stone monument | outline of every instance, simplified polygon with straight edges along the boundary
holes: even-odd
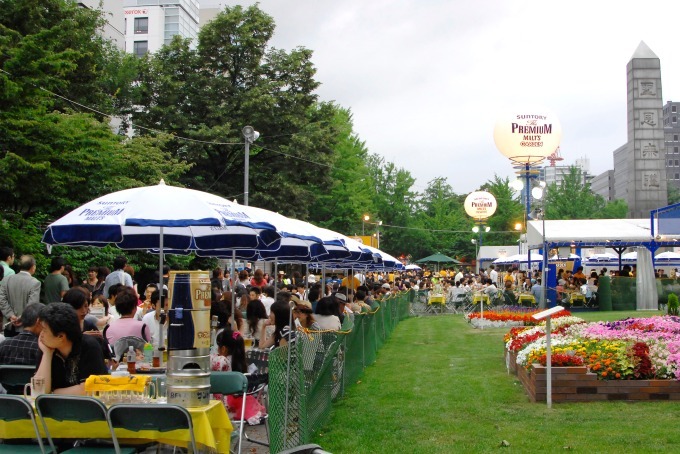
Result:
[[[663,105],[661,79],[660,60],[644,42],[641,42],[627,65],[627,95],[628,143],[616,150],[614,158],[616,197],[628,201],[628,218],[648,218],[650,210],[666,206],[668,197],[667,190],[663,120]]]

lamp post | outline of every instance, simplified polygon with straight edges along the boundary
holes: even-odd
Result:
[[[243,135],[245,140],[245,148],[244,171],[244,205],[247,206],[249,205],[249,160],[250,146],[260,135],[260,133],[254,130],[253,126],[245,126],[242,130]]]
[[[543,255],[542,265],[541,282],[542,289],[541,290],[541,300],[539,303],[539,307],[543,309],[547,307],[547,280],[548,272],[547,274],[548,254],[546,238],[545,223],[546,214],[545,209],[545,199],[540,210],[542,222],[542,233]],[[542,181],[539,182],[539,186],[532,189],[532,194],[536,200],[541,200],[545,194],[547,187],[546,183]]]
[[[368,215],[364,215],[362,218],[362,236],[366,235],[365,234],[365,223],[369,221],[370,220],[370,216]]]
[[[376,228],[377,244],[377,249],[380,249],[380,232],[379,225],[380,227],[382,225],[382,221],[378,221],[374,224],[376,224]]]
[[[473,238],[471,240],[472,245],[473,244],[475,244],[475,261],[477,265],[477,270],[479,270],[479,265],[478,258],[479,254],[478,249],[479,245],[477,239]]]

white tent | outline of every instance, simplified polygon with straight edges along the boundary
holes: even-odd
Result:
[[[595,220],[587,219],[585,220],[545,220],[546,240],[550,242],[585,242],[589,243],[600,242],[604,243],[613,241],[622,242],[645,242],[651,240],[650,219],[599,219]],[[543,221],[529,221],[527,228],[527,239],[530,247],[540,246],[543,242]]]

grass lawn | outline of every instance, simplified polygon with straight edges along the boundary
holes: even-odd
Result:
[[[360,381],[349,389],[345,397],[336,403],[330,421],[315,437],[314,441],[332,453],[421,453],[492,452],[501,449],[516,452],[561,452],[568,450],[583,452],[680,452],[677,423],[680,419],[680,402],[635,403],[611,402],[556,404],[549,411],[544,404],[530,403],[516,377],[505,372],[502,338],[507,329],[473,330],[460,315],[408,318],[398,325],[391,338],[379,352],[377,362],[368,368]],[[606,313],[593,312],[575,314],[591,320],[612,320],[640,314],[617,312]],[[644,312],[642,316],[660,313]],[[510,446],[501,448],[505,440]]]

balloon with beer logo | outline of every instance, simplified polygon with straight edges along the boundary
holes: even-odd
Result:
[[[531,108],[518,110],[511,113],[503,114],[496,123],[494,130],[494,142],[501,153],[512,161],[519,164],[533,164],[541,162],[555,151],[560,144],[562,133],[561,124],[555,115],[547,110]]]
[[[476,191],[469,194],[466,198],[464,204],[465,211],[468,215],[476,220],[484,220],[486,219],[495,213],[497,206],[497,202],[495,198],[491,193],[484,191]]]

